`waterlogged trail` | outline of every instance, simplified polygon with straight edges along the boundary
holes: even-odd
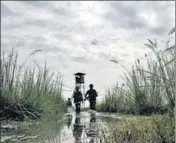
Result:
[[[58,136],[51,140],[47,141],[47,143],[98,143],[98,138],[99,134],[98,129],[99,123],[101,123],[104,119],[108,119],[108,121],[110,121],[114,119],[121,119],[117,115],[100,113],[94,111],[90,111],[90,110],[86,112],[82,112],[79,114],[77,114],[73,111],[70,112],[65,114],[63,120],[64,125]]]
[[[11,123],[5,124],[1,127],[3,127],[2,133],[1,142],[26,143],[98,143],[99,132],[98,130],[100,125],[105,125],[105,123],[115,120],[117,124],[120,119],[121,115],[109,113],[101,113],[89,110],[87,111],[81,112],[80,114],[76,114],[74,109],[70,108],[69,108],[67,113],[63,115],[63,117],[56,122],[36,122],[30,123],[26,122],[22,123],[17,123],[13,124]]]

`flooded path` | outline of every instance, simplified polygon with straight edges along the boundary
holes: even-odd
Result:
[[[1,126],[5,129],[2,130],[7,130],[6,134],[2,134],[1,142],[6,142],[7,140],[10,142],[17,143],[15,142],[22,143],[20,142],[27,143],[98,143],[99,131],[99,125],[101,124],[105,125],[105,123],[110,122],[114,120],[118,121],[116,123],[120,120],[120,115],[116,114],[108,113],[101,113],[94,111],[89,110],[87,111],[81,112],[80,114],[76,114],[74,109],[73,108],[69,108],[67,113],[63,115],[63,117],[56,122],[40,122],[28,123],[26,123],[31,125],[27,127],[21,124],[25,124],[23,123],[18,123],[18,125],[9,124]],[[16,127],[20,124],[18,128]]]
[[[89,110],[86,112],[82,112],[79,114],[77,114],[73,111],[64,115],[63,124],[64,122],[63,127],[58,136],[55,138],[51,140],[47,141],[47,143],[98,143],[98,123],[100,123],[105,119],[109,121],[115,119],[120,119],[117,115],[100,113],[93,111]]]

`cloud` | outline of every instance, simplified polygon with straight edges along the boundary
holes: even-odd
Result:
[[[1,16],[3,17],[12,16],[13,14],[13,12],[7,8],[3,3],[1,6]]]
[[[77,62],[82,62],[83,63],[87,62],[87,59],[84,57],[72,57],[73,60]]]
[[[98,43],[97,39],[93,39],[91,42],[92,45],[97,45]]]
[[[175,2],[163,1],[142,1],[138,2],[132,1],[127,2],[115,1],[111,2],[105,1],[100,2],[96,1],[71,1],[67,2],[49,1],[3,1],[1,4],[1,46],[3,51],[10,52],[11,47],[18,51],[20,62],[24,61],[33,50],[41,49],[43,50],[30,57],[28,61],[30,64],[36,59],[41,66],[47,61],[50,71],[59,72],[63,75],[64,83],[66,85],[73,89],[74,87],[74,78],[73,73],[78,72],[86,72],[86,90],[89,83],[94,83],[96,88],[99,92],[104,94],[106,86],[111,86],[117,82],[123,82],[120,77],[123,73],[124,69],[119,65],[110,62],[111,59],[115,59],[128,69],[130,69],[132,65],[137,58],[143,60],[145,53],[150,52],[144,45],[147,38],[155,38],[161,40],[165,39],[169,30],[175,25]],[[71,93],[65,92],[66,97],[70,96]]]
[[[134,5],[137,3],[135,2],[120,2],[122,3],[118,2],[113,2],[111,3],[112,11],[111,11],[105,15],[107,19],[112,21],[114,26],[117,27],[123,27],[123,28],[131,30],[131,29],[135,30],[137,27],[137,29],[141,29],[145,27],[146,27],[146,23],[140,19],[138,11]]]

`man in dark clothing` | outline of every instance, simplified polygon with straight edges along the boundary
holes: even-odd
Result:
[[[89,85],[90,89],[86,92],[85,97],[85,99],[89,99],[90,105],[90,109],[92,110],[96,110],[96,101],[97,93],[95,89],[93,89],[93,84],[91,84]],[[88,96],[87,97],[87,95],[88,95]]]
[[[79,88],[77,85],[76,90],[73,94],[74,101],[76,109],[76,113],[80,113],[80,109],[81,103],[83,100],[82,94],[79,90]]]

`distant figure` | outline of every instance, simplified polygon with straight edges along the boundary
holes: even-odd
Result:
[[[67,105],[68,106],[72,106],[71,98],[68,98]]]
[[[91,84],[89,85],[90,89],[86,92],[85,96],[85,100],[88,99],[90,103],[90,109],[92,110],[96,110],[96,101],[97,93],[95,89],[93,89],[93,84]],[[88,95],[88,96],[87,97],[87,95]]]
[[[74,101],[76,109],[76,113],[80,113],[80,109],[81,103],[83,100],[82,94],[79,90],[79,88],[80,87],[76,86],[76,90],[73,94]]]

